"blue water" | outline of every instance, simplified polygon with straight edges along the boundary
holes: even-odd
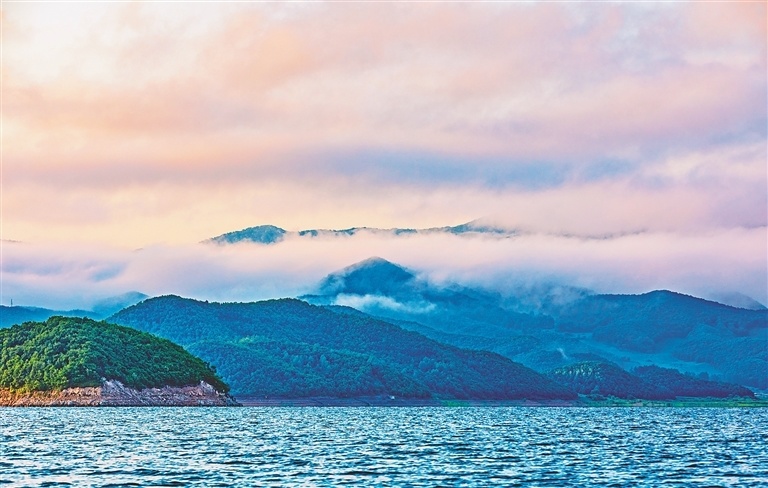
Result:
[[[768,409],[691,408],[687,409],[617,408],[449,408],[445,407],[391,408],[260,408],[0,408],[0,486],[334,486],[347,484],[360,486],[619,486],[668,484],[682,486],[768,486]]]

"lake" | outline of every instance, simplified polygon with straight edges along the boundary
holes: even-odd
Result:
[[[768,409],[702,408],[353,407],[141,408],[0,408],[0,486],[334,486],[347,484],[357,486],[614,486],[671,484],[681,486],[768,486]]]

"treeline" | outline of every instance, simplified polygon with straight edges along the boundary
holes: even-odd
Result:
[[[221,391],[228,391],[227,385],[219,378],[211,367],[172,342],[130,328],[84,318],[72,318],[56,316],[44,322],[30,322],[0,330],[0,387],[16,391],[57,390],[69,387],[101,386],[102,379],[117,380],[130,387],[137,388],[196,385],[203,380]]]

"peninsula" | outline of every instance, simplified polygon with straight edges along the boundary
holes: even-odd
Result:
[[[227,406],[238,404],[229,394],[229,387],[219,377],[211,366],[170,341],[131,328],[84,318],[61,317],[57,316],[42,322],[28,322],[6,329],[0,329],[0,406]]]

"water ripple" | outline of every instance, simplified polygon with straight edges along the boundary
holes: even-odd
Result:
[[[51,486],[415,486],[564,486],[691,485],[768,486],[768,410],[725,409],[473,408],[375,408],[256,407],[231,409],[204,408],[16,409],[0,408],[0,484],[4,487]]]

